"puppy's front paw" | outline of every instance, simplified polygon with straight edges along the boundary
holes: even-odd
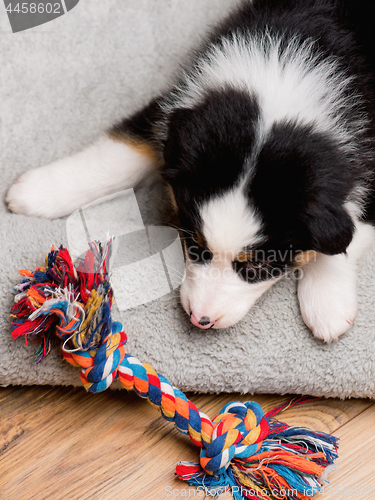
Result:
[[[336,339],[350,329],[355,320],[357,313],[357,307],[356,302],[348,304],[348,307],[343,306],[339,300],[331,300],[324,304],[317,304],[313,307],[301,307],[301,312],[305,323],[312,331],[315,337],[323,340],[328,343]]]
[[[329,279],[319,279],[319,276],[310,276],[301,279],[298,288],[298,296],[300,304],[301,313],[305,323],[312,331],[315,337],[323,340],[328,343],[336,339],[350,329],[356,318],[358,309],[355,276],[338,277]]]
[[[10,210],[15,213],[28,215],[45,216],[42,214],[43,200],[43,195],[42,193],[45,180],[39,171],[39,168],[25,173],[12,185],[8,192],[5,200],[9,209]]]
[[[63,216],[70,213],[75,210],[77,204],[73,189],[67,189],[66,180],[62,178],[64,176],[64,172],[50,166],[46,166],[25,172],[11,187],[8,192],[5,200],[9,209],[14,213],[46,218],[51,219]]]

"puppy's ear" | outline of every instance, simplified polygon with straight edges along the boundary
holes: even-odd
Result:
[[[301,249],[312,250],[329,255],[344,253],[353,238],[354,224],[344,205],[353,186],[350,163],[338,145],[330,135],[314,132],[312,126],[304,126],[291,123],[280,123],[273,126],[261,150],[255,175],[249,188],[256,205],[262,214],[270,235],[274,235],[285,244],[292,242],[296,245],[300,245]]]
[[[352,219],[343,206],[338,204],[335,206],[331,204],[328,206],[313,206],[307,207],[301,217],[303,223],[307,230],[310,241],[309,247],[318,252],[329,255],[333,255],[345,252],[353,237],[355,227]]]

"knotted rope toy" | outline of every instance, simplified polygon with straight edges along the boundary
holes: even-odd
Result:
[[[174,423],[180,432],[188,435],[195,445],[201,448],[200,463],[180,462],[175,471],[179,477],[200,488],[207,494],[217,497],[230,488],[235,499],[298,500],[312,498],[322,487],[320,476],[326,467],[332,464],[337,457],[338,439],[325,433],[314,432],[302,427],[291,427],[273,418],[280,411],[303,402],[309,398],[297,398],[265,414],[256,402],[234,402],[227,404],[213,420],[200,410],[180,391],[150,366],[125,352],[126,336],[121,323],[111,320],[113,293],[110,281],[110,266],[113,238],[104,244],[97,242],[90,243],[88,250],[76,268],[66,248],[60,247],[57,251],[53,246],[43,267],[39,267],[33,272],[21,270],[23,281],[14,288],[18,291],[11,311],[13,338],[24,336],[26,341],[30,336],[41,343],[36,352],[36,363],[40,362],[51,350],[57,338],[61,341],[63,357],[71,364],[81,368],[81,378],[86,391],[97,392],[105,390],[117,378],[126,390],[133,390],[158,408],[165,419]]]

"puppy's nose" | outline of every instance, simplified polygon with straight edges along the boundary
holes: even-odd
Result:
[[[199,324],[203,326],[205,326],[209,324],[210,323],[211,323],[210,319],[206,316],[202,316],[199,321]]]
[[[190,315],[190,319],[193,324],[198,327],[202,329],[207,329],[211,327],[215,323],[214,321],[212,322],[209,317],[205,316],[202,316],[198,321],[198,319],[192,312]]]

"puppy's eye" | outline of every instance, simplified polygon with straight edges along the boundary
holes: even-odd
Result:
[[[246,262],[246,266],[249,270],[249,268],[258,269],[262,268],[265,264],[265,262],[252,259]]]
[[[272,272],[272,268],[269,262],[265,260],[260,260],[253,258],[249,258],[245,261],[235,260],[233,263],[233,268],[236,273],[238,273],[239,277],[249,283],[255,283],[269,279],[273,277]]]

